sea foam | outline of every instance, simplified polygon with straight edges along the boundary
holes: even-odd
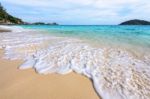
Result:
[[[65,74],[69,73],[73,71],[77,73],[82,74],[91,79],[96,90],[99,95],[104,99],[150,99],[150,55],[145,55],[142,59],[137,58],[129,52],[125,50],[120,48],[116,48],[92,47],[87,43],[81,40],[72,38],[64,37],[57,37],[49,35],[44,33],[40,33],[35,31],[27,31],[20,29],[24,31],[17,31],[9,33],[0,33],[0,48],[5,49],[5,53],[4,58],[13,60],[14,59],[23,59],[24,63],[18,68],[22,69],[26,69],[31,68],[35,69],[37,73],[43,74],[56,73],[61,74]]]

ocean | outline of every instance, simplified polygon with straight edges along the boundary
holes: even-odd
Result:
[[[73,71],[74,72],[81,74],[89,78],[92,82],[95,89],[99,96],[103,99],[150,99],[150,26],[60,26],[36,25],[23,25],[15,27],[10,27],[13,29],[13,33],[0,33],[0,48],[5,48],[5,54],[4,58],[13,60],[16,59],[21,59],[25,62],[18,68],[22,69],[26,69],[31,68],[35,69],[37,73],[42,74],[47,74],[56,73],[64,75],[69,73]]]
[[[76,25],[71,26],[67,25],[57,26],[41,25],[37,26],[37,25],[28,25],[26,26],[22,26],[23,28],[32,29],[44,30],[48,33],[55,36],[68,37],[72,37],[81,39],[87,41],[92,45],[110,47],[117,47],[126,48],[126,49],[136,53],[135,51],[140,51],[141,54],[145,54],[145,53],[150,51],[150,26],[130,26],[128,25],[124,26],[112,25],[108,26],[104,25],[93,25],[95,26],[89,25],[90,26]]]

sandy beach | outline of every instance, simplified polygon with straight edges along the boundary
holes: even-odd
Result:
[[[71,73],[67,75],[52,74],[46,75],[41,75],[36,73],[33,69],[25,70],[20,70],[16,68],[23,62],[20,60],[11,61],[0,58],[0,99],[99,99],[93,87],[92,83],[89,79],[85,77],[75,73]],[[1,58],[3,54],[3,50],[0,50],[0,56]]]
[[[0,33],[5,32],[12,32],[10,30],[6,30],[0,29]]]
[[[0,3],[0,99],[150,99],[150,16],[150,10],[144,10],[146,9],[150,9],[150,0],[82,0],[27,0],[23,1],[17,0],[1,0]]]
[[[149,65],[150,61],[149,62],[150,57],[149,54],[143,54],[143,58],[138,58],[128,51],[123,48],[114,47],[110,48],[104,47],[98,47],[90,46],[90,44],[83,40],[78,38],[71,37],[55,36],[48,33],[44,31],[40,31],[30,30],[19,27],[8,27],[13,32],[1,33],[0,38],[0,48],[4,50],[0,50],[0,99],[64,99],[97,99],[101,98],[106,99],[149,99],[150,95],[149,90],[150,86],[149,85],[150,80],[149,75],[150,69]],[[142,49],[146,52],[147,45]],[[44,26],[43,28],[48,28]],[[95,27],[91,26],[95,29]]]

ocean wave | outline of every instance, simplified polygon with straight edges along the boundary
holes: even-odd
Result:
[[[65,74],[69,73],[73,71],[77,73],[82,74],[91,79],[96,90],[99,95],[104,99],[150,99],[150,55],[145,55],[142,59],[137,58],[130,52],[120,48],[116,48],[94,47],[87,43],[82,40],[76,39],[69,37],[59,37],[51,36],[47,34],[33,31],[16,31],[12,33],[6,32],[8,33],[0,33],[0,48],[5,49],[5,54],[4,58],[9,59],[23,59],[24,63],[18,68],[22,69],[26,69],[31,68],[35,69],[37,73],[43,74],[56,73],[61,74]]]

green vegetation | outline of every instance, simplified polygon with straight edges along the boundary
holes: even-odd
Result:
[[[150,22],[144,20],[140,20],[136,19],[134,20],[132,20],[126,21],[120,24],[121,25],[150,25]]]
[[[41,22],[37,22],[35,23],[31,23],[31,25],[58,25],[58,24],[54,22],[55,23],[47,23]]]
[[[0,2],[0,24],[23,24],[23,21],[20,19],[12,16],[6,12],[6,11],[1,4]]]
[[[10,24],[14,25],[12,24],[18,24],[31,25],[58,25],[58,24],[54,22],[55,23],[46,23],[42,22],[30,23],[24,22],[20,19],[13,16],[8,13],[7,12],[1,4],[0,2],[0,24],[5,24],[12,25]]]

